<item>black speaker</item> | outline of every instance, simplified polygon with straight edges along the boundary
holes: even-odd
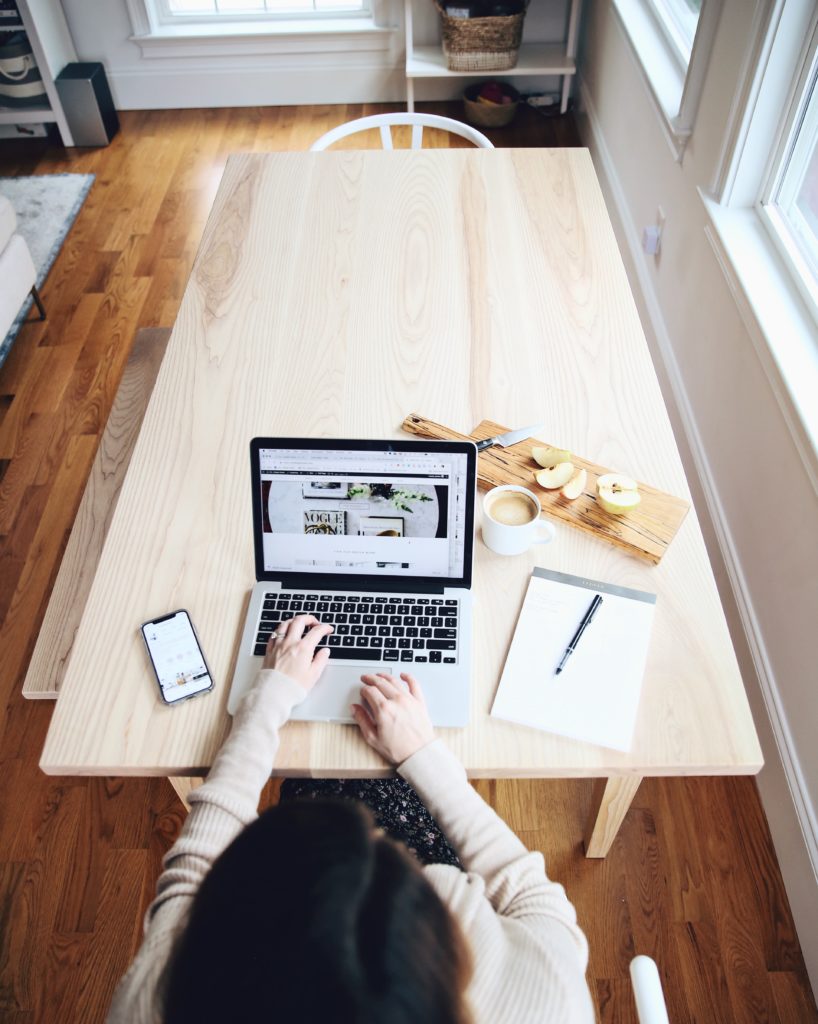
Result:
[[[119,123],[103,66],[100,62],[76,62],[67,64],[57,77],[55,81],[65,116],[76,146],[103,146],[108,144],[119,129]]]

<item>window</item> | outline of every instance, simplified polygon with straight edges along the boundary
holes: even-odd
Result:
[[[789,119],[791,127],[777,153],[767,187],[761,197],[760,212],[810,302],[818,310],[818,57],[816,44],[813,40],[804,88],[796,92]]]
[[[818,285],[816,255],[818,247],[818,84],[818,7],[813,0],[756,0],[751,43],[727,131],[723,157],[711,191],[699,190],[711,222],[704,230],[718,259],[757,354],[811,480],[818,492],[818,387]]]
[[[669,43],[674,48],[685,68],[689,63],[703,0],[651,0],[654,14]]]
[[[687,141],[691,136],[721,8],[721,0],[612,0],[625,33],[645,74],[653,98],[662,116],[662,123],[675,158],[681,161]]]
[[[156,6],[159,19],[162,23],[177,23],[210,22],[215,23],[256,21],[283,15],[318,13],[328,11],[333,13],[361,11],[367,9],[364,0],[158,0]]]

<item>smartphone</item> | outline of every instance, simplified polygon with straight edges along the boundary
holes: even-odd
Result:
[[[141,630],[158,683],[162,700],[170,706],[212,690],[214,684],[188,612],[182,609],[141,624]]]

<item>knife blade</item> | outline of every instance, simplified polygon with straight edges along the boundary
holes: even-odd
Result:
[[[498,445],[504,448],[526,439],[534,435],[544,429],[545,424],[537,424],[535,425],[504,433],[500,435],[482,440],[476,443],[478,452],[482,451],[494,445]]]

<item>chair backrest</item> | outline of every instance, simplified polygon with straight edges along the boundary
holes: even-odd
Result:
[[[380,130],[381,140],[383,149],[393,149],[392,126],[412,126],[411,149],[421,149],[424,126],[450,132],[466,139],[481,148],[494,148],[489,139],[474,128],[456,120],[436,115],[412,113],[389,113],[369,116],[348,122],[330,130],[322,136],[310,147],[310,151],[322,151],[339,140],[356,133],[375,128]]]

